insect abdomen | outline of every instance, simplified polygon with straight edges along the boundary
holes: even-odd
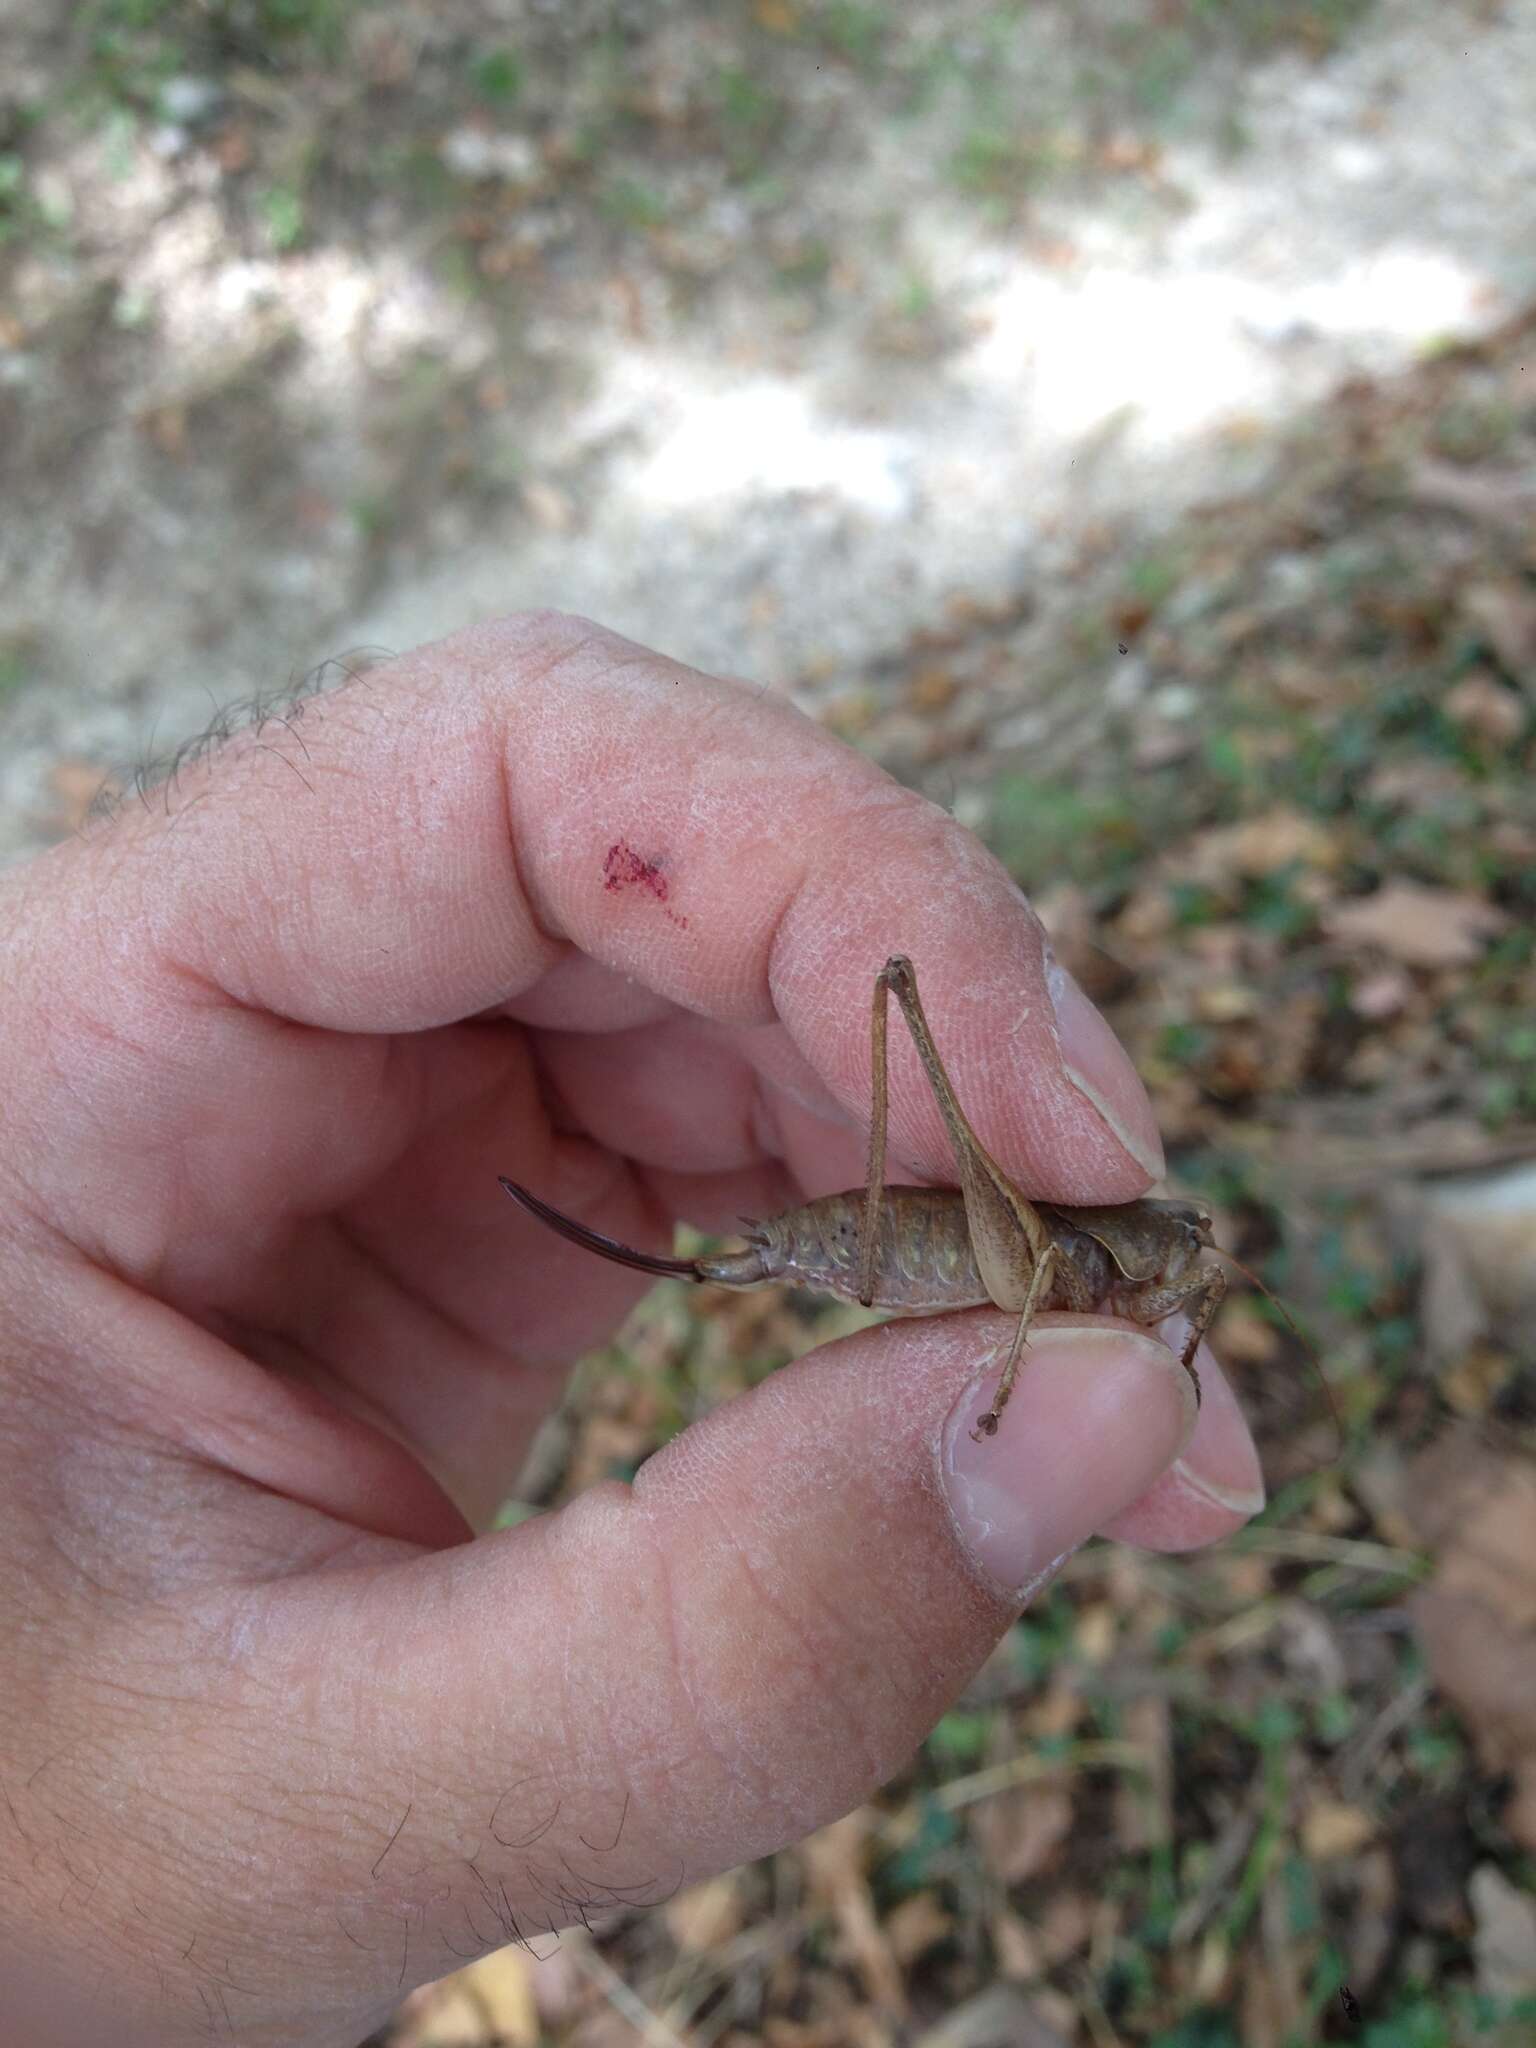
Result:
[[[887,1186],[884,1193],[872,1305],[892,1313],[921,1314],[984,1304],[988,1299],[971,1246],[962,1195],[956,1190]],[[749,1240],[760,1250],[765,1277],[830,1293],[848,1301],[858,1300],[861,1226],[865,1197],[862,1189],[826,1196],[754,1227]]]

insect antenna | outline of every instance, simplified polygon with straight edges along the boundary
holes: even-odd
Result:
[[[504,1176],[498,1176],[501,1186],[518,1204],[567,1241],[616,1263],[654,1275],[676,1275],[698,1280],[699,1276],[694,1261],[646,1254],[597,1232],[554,1208],[528,1190]]]
[[[1274,1307],[1307,1356],[1327,1400],[1336,1441],[1335,1460],[1344,1454],[1345,1434],[1341,1414],[1331,1386],[1324,1371],[1318,1350],[1298,1325],[1281,1300],[1252,1269],[1223,1247],[1211,1245],[1211,1249],[1237,1269]]]

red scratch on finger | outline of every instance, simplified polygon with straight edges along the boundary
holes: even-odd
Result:
[[[605,891],[616,893],[627,887],[637,886],[646,889],[662,907],[664,915],[679,928],[687,929],[688,919],[671,908],[668,902],[670,885],[658,862],[646,860],[622,840],[609,847],[603,863]]]

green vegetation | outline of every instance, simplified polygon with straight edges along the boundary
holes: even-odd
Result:
[[[62,121],[95,133],[127,163],[138,136],[152,124],[189,125],[197,146],[223,148],[226,201],[279,253],[328,238],[371,201],[406,197],[421,214],[441,218],[440,262],[451,271],[458,237],[470,245],[458,272],[484,295],[497,269],[480,261],[493,192],[463,178],[416,174],[422,159],[434,159],[445,128],[467,113],[516,121],[534,143],[552,142],[564,202],[624,233],[646,232],[691,214],[702,176],[730,188],[759,224],[786,221],[804,197],[805,171],[840,146],[816,84],[818,72],[852,72],[891,120],[922,123],[920,146],[955,196],[1001,228],[1037,195],[1067,181],[1136,175],[1161,131],[1204,116],[1200,89],[1211,67],[1291,45],[1324,56],[1365,12],[1366,0],[1262,5],[1140,0],[1105,29],[1096,15],[1055,17],[1021,1],[966,9],[959,19],[858,0],[776,0],[733,10],[659,101],[646,78],[644,33],[617,19],[573,48],[558,21],[529,20],[516,45],[471,31],[434,47],[403,93],[405,52],[382,0],[90,0],[70,15],[67,56],[42,103],[23,111],[35,130]],[[0,135],[0,243],[37,235],[45,225],[24,205],[26,148]],[[1495,422],[1446,423],[1448,440],[1494,431]],[[393,96],[386,133],[369,98],[381,89]],[[1222,123],[1239,123],[1236,90],[1222,94]],[[300,176],[291,155],[297,131],[306,156]],[[310,119],[323,80],[325,119]]]
[[[474,89],[480,97],[501,108],[507,107],[517,100],[523,88],[524,70],[519,58],[509,49],[499,48],[486,51],[477,56],[471,64],[469,74]]]

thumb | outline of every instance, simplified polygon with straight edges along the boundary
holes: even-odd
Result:
[[[367,1822],[343,1867],[334,1868],[353,1972],[372,1951],[397,1983],[402,1913],[436,1927],[436,1938],[410,1942],[410,1976],[439,1974],[467,1949],[545,1932],[594,1907],[657,1902],[678,1885],[776,1849],[858,1804],[908,1757],[1055,1562],[1143,1494],[1178,1454],[1195,1418],[1190,1382],[1166,1344],[1121,1325],[1056,1318],[1040,1325],[996,1437],[973,1441],[1015,1319],[980,1312],[869,1330],[828,1346],[693,1426],[648,1462],[632,1486],[602,1485],[563,1510],[453,1550],[376,1570],[340,1618],[334,1582],[289,1583],[286,1639],[328,1721],[355,1716],[366,1741],[333,1725],[310,1735],[368,1758]]]

